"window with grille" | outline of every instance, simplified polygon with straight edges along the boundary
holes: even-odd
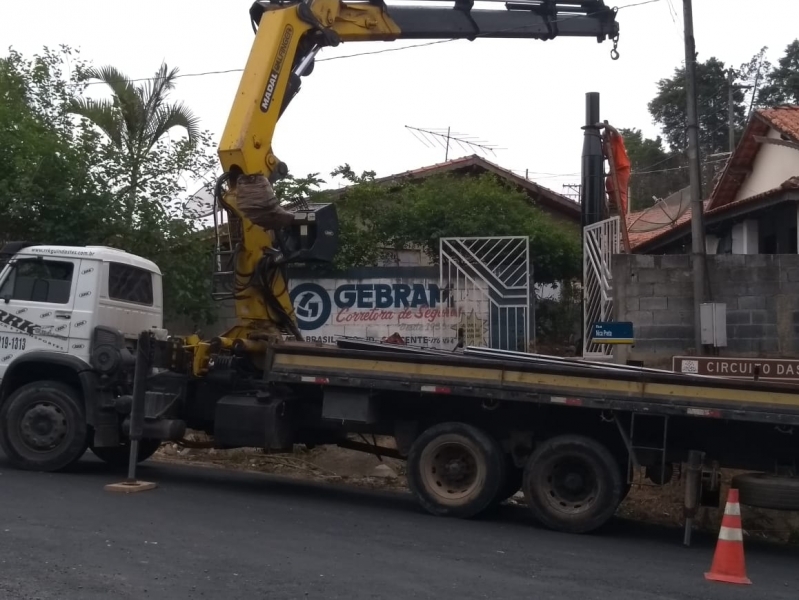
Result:
[[[153,291],[152,276],[149,271],[121,263],[109,262],[109,273],[108,290],[109,298],[122,301],[148,305],[153,305]]]

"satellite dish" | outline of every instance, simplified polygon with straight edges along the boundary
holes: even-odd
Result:
[[[200,179],[200,187],[193,193],[189,196],[183,206],[183,216],[187,218],[205,218],[211,216],[214,211],[214,203],[213,186],[216,176],[209,178],[207,173]]]
[[[641,233],[654,231],[674,225],[681,216],[685,214],[690,206],[690,188],[686,187],[657,202],[651,207],[641,212],[628,227],[628,233]]]

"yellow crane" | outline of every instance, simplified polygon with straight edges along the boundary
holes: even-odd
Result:
[[[332,260],[336,248],[337,226],[334,206],[286,212],[275,197],[271,184],[287,174],[288,168],[276,155],[271,142],[279,119],[300,88],[301,77],[311,74],[318,51],[341,43],[428,39],[524,38],[546,40],[564,36],[594,38],[598,41],[614,40],[612,55],[615,59],[619,31],[615,9],[607,7],[602,0],[557,1],[553,0],[529,0],[506,2],[498,9],[475,9],[471,1],[457,0],[448,8],[423,3],[390,5],[377,1],[306,0],[254,2],[249,13],[256,35],[228,117],[218,152],[224,174],[217,183],[216,196],[217,207],[226,210],[231,241],[221,253],[227,255],[230,268],[224,275],[234,280],[230,297],[234,298],[238,324],[210,343],[195,338],[194,374],[200,375],[205,371],[211,352],[236,348],[255,356],[265,351],[265,342],[276,341],[287,333],[300,340],[283,265],[298,260]]]

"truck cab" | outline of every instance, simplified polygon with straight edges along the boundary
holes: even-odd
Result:
[[[116,405],[118,398],[131,393],[135,344],[138,334],[145,329],[163,332],[162,274],[154,262],[114,248],[98,246],[82,247],[9,243],[0,252],[0,443],[12,462],[30,466],[62,467],[79,458],[89,446],[99,455],[118,453],[121,462],[125,452]]]

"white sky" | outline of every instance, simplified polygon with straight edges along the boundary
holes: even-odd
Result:
[[[601,92],[601,116],[618,127],[638,127],[651,136],[657,133],[645,106],[655,92],[657,79],[670,76],[684,58],[681,0],[665,0],[619,11],[621,59],[610,60],[611,43],[587,38],[557,38],[550,41],[481,39],[318,63],[278,125],[273,148],[296,176],[319,171],[325,179],[334,167],[347,161],[356,171],[372,169],[382,176],[443,161],[443,150],[424,147],[404,126],[454,129],[503,148],[485,158],[523,174],[528,168],[530,178],[561,193],[563,183],[578,183],[576,175],[552,177],[548,174],[575,174],[579,171],[586,91]],[[253,38],[248,13],[251,0],[136,0],[128,3],[103,0],[40,1],[35,3],[12,0],[0,0],[0,36],[4,52],[11,46],[27,55],[63,43],[77,48],[96,65],[112,64],[133,78],[151,76],[163,60],[185,74],[244,67]],[[699,61],[713,55],[736,67],[766,45],[770,61],[775,62],[789,43],[799,35],[799,0],[694,0],[694,21]],[[240,73],[181,78],[172,97],[186,102],[218,138],[224,126]],[[419,42],[346,43],[319,53],[320,58],[398,47]],[[456,146],[449,158],[468,154]],[[640,0],[619,0],[620,7]]]

